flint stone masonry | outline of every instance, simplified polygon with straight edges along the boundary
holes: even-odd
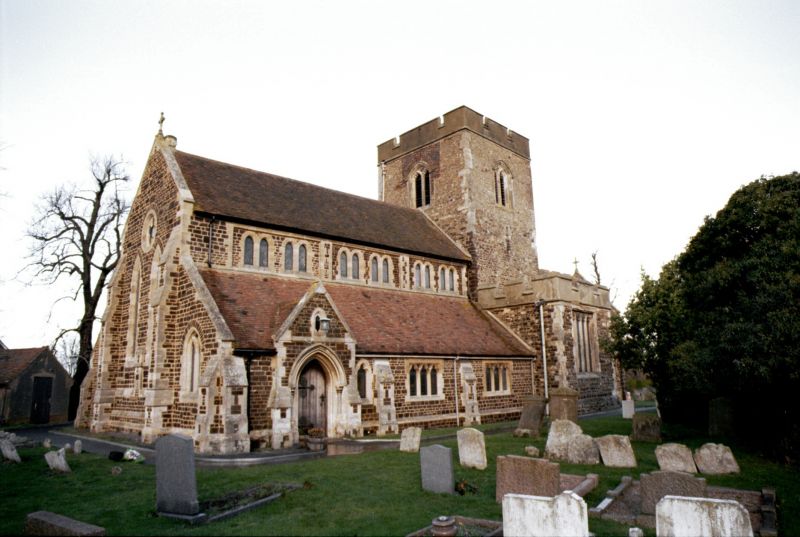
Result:
[[[423,489],[435,493],[439,493],[454,494],[454,475],[452,459],[452,449],[437,444],[424,447],[419,450],[420,454],[421,480]]]
[[[46,452],[44,456],[51,470],[64,473],[70,473],[71,469],[66,460],[65,453],[65,449],[63,447],[57,451]]]
[[[700,473],[712,475],[735,473],[739,473],[740,469],[729,447],[722,444],[708,443],[695,450],[694,455],[694,461]]]
[[[656,508],[656,534],[660,537],[736,537],[753,536],[753,531],[749,515],[746,509],[736,501],[689,497],[667,496],[660,500]]]
[[[496,502],[501,503],[504,495],[509,493],[551,497],[560,493],[560,468],[558,464],[542,459],[509,455],[497,457],[496,480]]]
[[[484,436],[482,432],[472,428],[465,428],[457,431],[457,436],[459,455],[459,459],[461,466],[474,468],[484,470],[487,465]]]
[[[664,497],[669,495],[701,498],[707,496],[707,486],[705,478],[699,478],[680,472],[655,471],[648,474],[640,474],[641,513],[652,515],[656,512],[656,504]]]
[[[661,442],[661,420],[658,415],[649,413],[638,413],[633,415],[633,428],[632,441]]]
[[[24,529],[24,535],[49,536],[105,536],[106,532],[105,528],[83,522],[61,515],[47,511],[39,511],[27,514]]]
[[[12,461],[16,463],[21,463],[21,459],[14,445],[11,441],[4,439],[0,439],[0,450],[4,458],[8,460]]]
[[[403,452],[418,452],[420,448],[420,444],[422,429],[418,427],[408,427],[402,431],[399,450]]]
[[[632,419],[635,413],[635,403],[632,399],[622,400],[622,417],[625,419]]]
[[[157,440],[156,448],[157,511],[161,513],[189,516],[197,515],[200,511],[197,496],[193,442],[191,438],[175,434],[163,436]]]
[[[606,435],[594,439],[599,449],[601,457],[605,466],[614,467],[632,468],[637,466],[636,459],[628,436],[620,435]]]
[[[589,535],[588,518],[588,512],[586,504],[581,497],[571,492],[565,492],[553,497],[544,497],[513,494],[508,494],[503,497],[503,535],[510,536],[553,537],[576,537]]]
[[[655,453],[660,469],[664,471],[683,472],[694,474],[698,472],[691,451],[687,446],[676,443],[668,443],[656,446]]]

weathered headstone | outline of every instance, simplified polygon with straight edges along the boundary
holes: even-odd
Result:
[[[44,456],[51,470],[64,473],[70,473],[71,469],[66,460],[65,453],[65,449],[63,447],[57,451],[48,451]]]
[[[628,533],[628,537],[644,537],[644,533],[642,529],[638,527],[630,527]]]
[[[485,469],[487,465],[484,436],[482,432],[472,428],[465,428],[457,431],[457,438],[459,454],[459,459],[461,466],[479,469]]]
[[[581,497],[571,492],[565,492],[553,497],[544,497],[513,494],[508,494],[503,497],[502,511],[503,519],[503,535],[510,536],[553,537],[573,537],[589,535],[588,518],[588,512],[586,504]]]
[[[711,399],[708,404],[708,432],[710,436],[717,436],[730,437],[735,433],[734,420],[734,407],[731,398],[720,397],[719,398]]]
[[[566,387],[558,387],[550,390],[549,394],[550,408],[550,417],[552,420],[561,419],[577,422],[577,403],[578,393],[576,390]]]
[[[420,444],[422,429],[418,427],[409,427],[405,429],[404,428],[401,434],[400,451],[407,452],[418,452],[420,448]]]
[[[4,458],[8,460],[12,461],[16,463],[21,463],[21,459],[16,449],[16,448],[12,442],[4,438],[5,439],[0,439],[0,450]]]
[[[729,447],[722,444],[708,443],[695,450],[694,455],[694,461],[700,473],[713,475],[735,473],[739,473],[740,469]]]
[[[596,441],[590,436],[583,433],[572,438],[568,450],[567,458],[564,461],[574,464],[599,464],[600,460],[600,456]]]
[[[26,517],[24,528],[24,535],[53,536],[106,536],[106,530],[102,527],[90,524],[48,511],[36,511],[38,512],[29,513]]]
[[[524,398],[521,414],[517,429],[530,431],[530,436],[538,438],[546,405],[546,400],[543,396],[531,395]]]
[[[199,504],[197,498],[194,452],[192,439],[186,436],[174,434],[163,436],[156,441],[156,449],[157,511],[164,514],[191,517],[199,514]]]
[[[619,467],[632,468],[637,466],[636,459],[628,436],[622,435],[606,435],[601,437],[595,438],[604,465],[611,467]]]
[[[72,445],[70,443],[66,443],[63,447],[63,448],[65,451],[69,451],[72,450]]]
[[[48,438],[45,438],[42,443],[42,447],[46,449],[50,449],[52,445],[51,442],[52,441]]]
[[[706,496],[707,487],[706,480],[681,472],[655,471],[655,472],[640,474],[641,513],[651,515],[655,513],[656,505],[660,499],[668,495],[695,497],[701,498]]]
[[[664,471],[674,471],[690,473],[693,474],[698,472],[691,451],[687,446],[676,443],[667,443],[656,446],[655,453],[660,469]]]
[[[538,447],[530,445],[531,446],[525,446],[525,452],[527,456],[538,458],[540,455],[540,451]]]
[[[748,512],[741,504],[733,500],[671,496],[666,496],[658,502],[656,509],[656,534],[660,537],[695,537],[699,536],[728,537],[753,537],[753,530]]]
[[[419,450],[420,454],[421,480],[423,489],[431,492],[453,494],[454,492],[454,475],[452,459],[452,449],[437,444],[423,447]]]
[[[560,471],[559,464],[542,459],[510,455],[497,457],[496,480],[496,502],[501,502],[504,495],[510,493],[537,496],[554,496],[560,493]]]
[[[82,452],[82,441],[80,440],[76,440],[73,447],[73,450],[75,454],[81,454]]]
[[[583,433],[580,427],[574,422],[567,420],[554,420],[551,424],[546,443],[545,450],[546,457],[557,459],[566,460],[568,456],[568,450],[573,438]]]
[[[622,400],[622,415],[623,419],[632,419],[635,413],[635,404],[634,400],[630,399]]]
[[[633,417],[632,430],[633,428],[632,441],[661,442],[661,419],[658,415],[650,413],[636,413]]]

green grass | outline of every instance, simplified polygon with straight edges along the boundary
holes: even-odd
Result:
[[[401,535],[426,526],[436,515],[449,514],[501,520],[501,507],[495,501],[495,462],[497,455],[524,454],[524,446],[533,444],[543,450],[545,439],[514,438],[510,433],[486,435],[488,468],[482,471],[455,466],[456,480],[465,479],[479,489],[475,495],[451,496],[423,492],[420,487],[419,456],[390,449],[282,465],[218,469],[197,468],[199,499],[203,501],[263,483],[307,483],[307,488],[293,491],[275,502],[223,522],[195,527],[155,516],[155,467],[131,463],[115,463],[91,454],[66,455],[74,473],[63,475],[52,474],[44,461],[42,448],[20,449],[23,465],[0,464],[0,478],[4,499],[0,504],[0,534],[21,534],[26,513],[46,509],[106,528],[109,535]],[[734,447],[743,474],[736,476],[706,476],[709,483],[757,490],[769,484],[778,490],[780,532],[784,535],[800,534],[800,473],[794,468],[781,466]],[[600,465],[593,466],[561,464],[562,473],[600,473],[600,485],[586,499],[589,506],[597,505],[608,489],[616,486],[622,476],[657,470],[653,443],[633,443],[638,463],[637,469],[613,469]],[[615,417],[580,421],[584,431],[596,437],[605,434],[630,434],[631,422]],[[590,518],[590,529],[598,535],[627,535],[627,526]],[[693,448],[707,441],[702,436],[674,437],[687,431],[665,430],[665,441],[681,440]],[[439,442],[453,449],[457,458],[455,439]],[[124,468],[120,476],[110,475],[114,465]]]

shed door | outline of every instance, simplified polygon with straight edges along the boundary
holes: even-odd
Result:
[[[326,433],[326,417],[327,413],[325,376],[320,363],[313,359],[304,369],[300,376],[298,393],[299,403],[298,423],[301,434],[307,434],[308,428],[322,428]]]
[[[52,377],[34,377],[33,392],[33,398],[30,422],[35,424],[48,423],[50,416],[50,401],[52,393]]]

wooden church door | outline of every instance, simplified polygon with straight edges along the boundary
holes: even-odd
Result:
[[[306,434],[309,428],[323,428],[323,435],[327,435],[326,421],[327,411],[325,374],[318,361],[314,360],[306,365],[300,376],[298,391],[299,391],[299,404],[298,423],[301,434]]]
[[[41,424],[48,423],[50,418],[50,401],[52,393],[53,378],[49,377],[34,377],[32,407],[31,411],[30,422],[36,424]]]

